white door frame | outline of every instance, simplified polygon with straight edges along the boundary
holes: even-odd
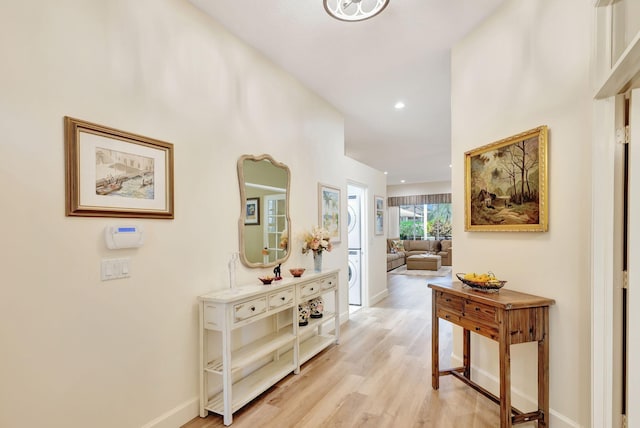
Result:
[[[369,238],[368,213],[370,209],[369,193],[368,186],[362,183],[351,180],[347,180],[347,194],[349,186],[357,187],[362,189],[362,200],[360,222],[361,220],[361,263],[360,267],[361,279],[361,308],[370,307],[369,278],[369,249],[370,243]]]
[[[615,255],[620,246],[616,234],[620,226],[619,211],[615,204],[619,201],[620,179],[617,175],[616,159],[620,154],[615,131],[623,126],[624,99],[619,95],[640,70],[640,36],[636,36],[616,63],[612,63],[612,40],[621,28],[614,28],[612,0],[594,0],[594,20],[591,69],[596,89],[593,106],[592,173],[591,290],[591,427],[609,428],[621,426],[620,409],[614,406],[615,387],[619,387],[614,378],[614,368],[617,363],[614,351],[614,333],[617,327],[614,321],[618,314],[614,314],[616,289],[621,283],[620,276],[619,256]],[[633,390],[640,394],[640,380],[628,373],[629,398]],[[640,303],[630,297],[629,312],[640,311]],[[640,420],[628,420],[629,426],[640,426]],[[636,412],[634,419],[640,418]],[[627,406],[628,413],[632,406]]]
[[[637,364],[640,358],[640,336],[639,332],[640,320],[640,188],[640,89],[633,89],[631,93],[629,114],[630,113],[629,166],[629,191],[628,202],[629,206],[628,239],[628,282],[629,286],[627,291],[628,305],[627,358],[627,391],[628,405],[626,406],[627,426],[632,427],[640,427],[640,410],[637,405],[640,394],[640,368]]]

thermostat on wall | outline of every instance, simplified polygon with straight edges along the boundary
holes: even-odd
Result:
[[[116,226],[112,226],[105,227],[105,240],[106,244],[109,249],[117,249],[141,247],[144,242],[144,238],[142,229],[139,225]]]

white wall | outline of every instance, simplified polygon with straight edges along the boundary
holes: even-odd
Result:
[[[387,186],[387,193],[388,197],[397,196],[406,196],[417,195],[432,194],[451,193],[451,181],[440,181],[438,182],[414,183]]]
[[[311,256],[301,256],[299,234],[317,223],[317,182],[339,186],[343,191],[345,216],[347,179],[366,183],[372,193],[386,195],[385,175],[343,156],[343,117],[334,109],[183,0],[65,0],[53,2],[29,1],[0,3],[0,53],[3,65],[0,74],[0,181],[4,183],[1,216],[4,226],[1,251],[0,340],[3,348],[0,367],[0,427],[111,427],[178,426],[197,414],[197,295],[227,286],[227,260],[238,247],[239,195],[235,162],[240,155],[267,153],[292,168],[291,208],[293,253],[286,266],[312,266]],[[63,117],[67,115],[174,143],[175,147],[175,220],[135,220],[145,228],[147,242],[138,250],[107,251],[101,237],[104,226],[125,220],[65,217]],[[99,280],[101,258],[131,257],[132,278],[104,283]],[[371,292],[386,290],[383,238],[372,242]],[[325,257],[325,267],[341,267],[342,300],[346,309],[346,222],[342,229],[345,241]],[[255,282],[259,271],[240,268],[238,282]]]
[[[550,388],[551,426],[589,426],[590,344],[589,279],[590,229],[590,159],[591,101],[588,76],[590,47],[591,4],[581,0],[541,0],[533,2],[508,1],[482,26],[473,32],[454,48],[452,55],[452,134],[454,235],[456,240],[455,272],[492,270],[507,281],[509,288],[556,299],[556,304],[550,310]],[[454,213],[464,213],[464,152],[546,123],[549,127],[549,231],[545,233],[464,232],[464,216]],[[512,347],[512,377],[515,405],[530,409],[528,400],[536,398],[536,347],[532,343]],[[491,341],[473,337],[474,377],[495,392],[498,372],[497,345]],[[461,350],[459,346],[454,351],[459,358]]]

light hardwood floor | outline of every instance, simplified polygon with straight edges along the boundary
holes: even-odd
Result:
[[[232,428],[252,427],[435,427],[440,428],[495,427],[499,425],[499,407],[461,382],[449,376],[441,377],[439,391],[433,391],[431,387],[431,290],[427,288],[427,282],[437,282],[444,279],[401,275],[388,275],[389,297],[374,307],[362,309],[352,314],[349,321],[343,325],[340,344],[329,348],[304,365],[299,375],[291,374],[234,414]],[[441,321],[440,335],[441,367],[448,366],[452,336],[450,324]],[[204,428],[223,427],[222,416],[211,414],[206,418],[195,418],[182,428]],[[530,427],[536,425],[524,424],[519,427]]]

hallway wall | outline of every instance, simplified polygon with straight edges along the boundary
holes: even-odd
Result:
[[[367,184],[372,194],[386,194],[386,179],[382,173],[344,156],[344,122],[338,111],[184,0],[65,0],[54,2],[29,0],[0,3],[0,54],[3,59],[0,74],[0,181],[4,183],[1,215],[4,226],[0,256],[2,271],[0,294],[0,427],[98,427],[103,428],[176,427],[196,416],[198,388],[197,295],[228,286],[227,262],[238,246],[239,191],[235,164],[240,155],[268,153],[291,168],[292,255],[282,271],[296,265],[312,268],[312,257],[302,255],[300,234],[318,223],[317,182],[338,186],[346,196],[347,178]],[[65,217],[65,172],[63,119],[66,115],[173,143],[175,154],[175,220],[147,220]],[[106,225],[134,223],[144,226],[146,242],[142,248],[111,251],[104,245],[103,232]],[[370,292],[377,295],[386,292],[384,237],[374,237],[372,228]],[[101,259],[131,257],[131,279],[100,282]],[[347,313],[346,241],[325,256],[325,268],[341,267],[341,308]],[[253,283],[267,271],[238,268],[238,283]]]
[[[590,41],[592,4],[579,0],[541,0],[533,2],[508,1],[485,23],[456,46],[452,54],[452,178],[455,248],[454,272],[480,272],[490,270],[508,281],[507,288],[552,298],[557,302],[550,310],[550,389],[551,427],[590,426],[590,245],[591,205],[590,188],[592,103],[589,82]],[[549,126],[549,231],[545,233],[493,232],[464,232],[464,226],[464,203],[464,152],[541,125]],[[512,347],[512,377],[515,405],[528,409],[536,396],[537,347],[531,343]],[[498,371],[497,344],[475,336],[472,342],[475,370],[473,375],[492,391],[496,392]],[[458,359],[462,355],[459,347],[454,351]]]

